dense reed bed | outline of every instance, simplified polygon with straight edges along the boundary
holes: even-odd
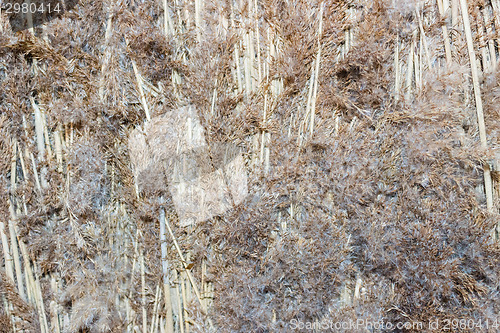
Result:
[[[60,18],[14,33],[4,13],[0,21],[0,332],[275,332],[308,331],[305,323],[326,323],[327,327],[316,326],[313,331],[369,332],[367,325],[336,329],[333,324],[354,322],[386,323],[370,331],[381,332],[446,331],[445,323],[468,323],[456,331],[499,331],[500,249],[499,245],[500,131],[498,58],[500,45],[500,4],[499,0],[375,1],[281,1],[83,0]],[[174,141],[183,135],[205,149],[196,156],[207,161],[206,173],[214,172],[226,155],[215,147],[233,147],[244,164],[244,196],[190,223],[182,219],[178,197],[172,197],[171,165],[165,156],[181,148]],[[204,132],[193,139],[171,115],[194,109],[186,121]]]

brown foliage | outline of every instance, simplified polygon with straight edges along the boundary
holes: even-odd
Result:
[[[423,66],[421,89],[413,85],[410,99],[394,95],[394,51],[399,41],[401,62],[406,63],[413,32],[419,28],[414,1],[258,1],[256,14],[251,3],[213,1],[205,3],[200,31],[194,24],[194,3],[186,2],[171,8],[175,31],[164,36],[162,2],[84,1],[65,17],[35,29],[35,37],[26,31],[15,34],[5,28],[0,37],[0,221],[10,221],[9,199],[18,217],[19,239],[26,243],[31,261],[36,263],[47,314],[52,301],[69,319],[64,332],[123,332],[127,326],[127,311],[135,313],[133,321],[140,328],[143,305],[151,319],[156,289],[162,278],[159,209],[164,208],[182,252],[190,254],[188,265],[196,280],[215,284],[213,303],[206,316],[193,296],[185,303],[194,331],[247,332],[288,332],[292,322],[364,320],[391,322],[428,322],[433,319],[499,320],[500,246],[489,238],[499,214],[487,212],[483,186],[483,165],[492,161],[499,148],[498,74],[488,74],[481,78],[490,150],[480,149],[465,45],[459,29],[452,35],[454,63],[446,70],[438,66],[443,61],[441,20],[433,3],[419,9],[432,58],[432,68]],[[164,121],[169,113],[192,104],[203,128],[210,154],[200,155],[211,169],[218,163],[217,145],[236,147],[242,152],[248,173],[248,197],[230,210],[194,226],[182,227],[165,179],[169,172],[166,161],[178,143],[172,120]],[[25,320],[26,329],[39,330],[38,313],[18,296],[15,285],[5,280],[2,260],[0,293],[14,306],[14,312]],[[44,110],[48,143],[53,152],[38,152],[31,98]],[[321,50],[314,130],[309,136],[308,92],[315,79],[311,74],[320,46]],[[168,268],[181,272],[185,269],[168,234]],[[256,64],[260,56],[262,82],[257,82],[259,67],[252,68],[254,89],[246,87],[244,66],[250,59]],[[16,158],[16,188],[11,188],[12,140],[19,142]],[[11,326],[11,320],[0,306],[0,330]],[[245,43],[258,31],[261,53]],[[60,163],[55,150],[56,130],[63,139]],[[139,255],[145,256],[144,294],[140,271]],[[318,39],[319,7],[323,6],[323,33]],[[153,120],[145,125],[144,102]],[[354,40],[346,39],[345,29],[354,29]],[[106,38],[108,15],[114,16]],[[240,74],[234,61],[238,49]],[[266,172],[266,149],[269,149],[269,167]],[[57,278],[57,288],[53,290],[51,277]],[[164,316],[164,303],[160,300],[160,315]],[[202,266],[206,262],[207,272],[202,276]],[[259,141],[270,134],[269,143]]]

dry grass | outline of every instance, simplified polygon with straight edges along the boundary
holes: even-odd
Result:
[[[498,103],[499,1],[82,1],[63,17],[29,30],[13,33],[5,17],[0,18],[0,332],[293,332],[292,320],[341,322],[360,319],[373,321],[427,323],[431,320],[499,321],[500,250],[498,234],[500,181]],[[170,177],[178,177],[169,167],[190,162],[204,175],[221,168],[225,156],[220,147],[231,147],[245,166],[247,196],[208,209],[195,223],[183,223],[182,198],[173,196]],[[202,136],[180,130],[189,106]],[[220,201],[231,201],[214,188],[215,180],[204,182]],[[219,182],[231,185],[231,178],[221,172]],[[187,149],[203,145],[203,151]],[[179,154],[188,161],[175,161]]]

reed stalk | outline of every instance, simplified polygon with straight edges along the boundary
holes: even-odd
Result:
[[[486,41],[485,34],[485,29],[484,24],[481,13],[480,13],[478,8],[475,8],[473,15],[475,26],[475,30],[479,39],[479,49],[481,53],[481,57],[480,60],[478,70],[480,77],[485,74],[491,72],[491,62],[489,58],[489,54]],[[482,67],[485,73],[481,73],[481,69]]]
[[[171,283],[169,279],[169,266],[167,260],[167,254],[166,225],[165,211],[162,207],[160,210],[160,233],[162,269],[163,277],[162,277],[165,301],[166,312],[167,332],[172,333],[174,330],[173,321],[172,306],[171,293],[170,289],[171,287]]]
[[[51,328],[54,332],[55,333],[60,333],[61,331],[59,320],[58,307],[56,301],[52,300],[49,307],[50,311],[50,318]],[[52,292],[56,295],[58,294],[58,290],[56,282],[54,276],[51,275],[51,286]]]
[[[422,47],[421,43],[419,48],[417,45],[418,45],[416,41],[415,40],[416,45],[415,47],[417,50],[414,55],[415,61],[414,59],[414,64],[415,68],[414,69],[415,75],[415,79],[416,93],[420,93],[422,88],[422,79],[421,81],[422,75],[422,68],[421,63],[422,65],[422,60],[421,53]]]
[[[35,127],[36,141],[39,154],[40,158],[43,158],[45,153],[44,131],[43,120],[40,108],[38,106],[32,97],[30,97],[30,101],[32,106],[34,110],[35,118]]]
[[[400,96],[400,80],[401,72],[400,74],[399,55],[399,35],[397,35],[395,44],[395,48],[394,55],[395,53],[394,60],[394,68],[395,76],[394,93],[394,97],[396,102],[399,100]]]
[[[176,295],[178,307],[178,319],[179,329],[180,333],[184,333],[184,314],[182,296],[182,291],[181,291],[183,283],[180,275],[179,273],[178,275],[176,270],[174,270],[174,277],[177,282],[176,291]]]
[[[413,74],[414,66],[415,41],[416,39],[416,30],[413,34],[413,38],[411,43],[410,50],[408,57],[407,70],[406,77],[405,94],[405,98],[408,102],[409,100],[411,95]]]
[[[447,66],[450,66],[452,62],[452,58],[450,42],[448,30],[448,28],[445,22],[442,26],[444,44],[446,59]],[[437,0],[438,8],[441,19],[444,19],[446,14],[445,13],[445,8],[442,0]]]
[[[250,39],[249,34],[247,31],[244,35],[243,40],[243,49],[245,50],[244,59],[244,69],[243,67],[244,73],[245,84],[244,93],[246,98],[248,98],[253,90],[252,83],[251,69],[253,65],[252,60],[250,54]]]
[[[158,325],[157,320],[158,320],[158,316],[159,300],[161,292],[160,284],[157,284],[153,306],[153,311],[151,319],[152,326],[151,324],[150,329],[150,333],[155,333],[156,330]]]
[[[490,17],[488,8],[483,8],[482,12],[484,20],[485,30],[486,28],[486,34],[488,38],[488,46],[490,63],[490,67],[492,71],[495,71],[497,67],[497,61],[495,45],[494,39],[492,38],[493,34],[493,32],[492,28],[493,24]]]
[[[0,221],[0,237],[2,241],[3,257],[4,257],[5,265],[6,276],[14,283],[15,279],[14,278],[14,272],[13,261],[12,257],[10,253],[9,243],[5,229],[5,223]]]
[[[498,0],[493,0],[491,1],[492,9],[493,21],[495,29],[496,32],[500,31],[500,1]],[[497,35],[496,42],[497,40],[497,48],[499,44],[500,46],[500,36]]]
[[[423,49],[425,52],[425,57],[427,64],[427,68],[431,70],[432,66],[430,58],[430,54],[427,42],[420,12],[420,9],[416,8],[416,14],[420,31],[421,43],[421,50],[423,45]],[[422,70],[424,69],[421,66]]]
[[[11,219],[9,222],[9,231],[11,244],[10,249],[11,247],[16,277],[17,285],[17,289],[20,296],[23,300],[27,301],[26,295],[24,290],[22,274],[21,266],[18,243],[17,242],[17,235],[15,225],[15,221],[11,214]],[[11,187],[14,192],[16,188],[17,160],[17,142],[13,139],[12,147],[11,170]],[[9,199],[9,211],[14,212],[12,198]]]
[[[110,60],[111,54],[109,48],[110,47],[106,47],[104,54],[104,59],[101,66],[101,71],[100,75],[101,75],[99,82],[99,97],[102,102],[105,98],[105,73],[107,69]],[[109,46],[110,36],[111,38],[112,27],[113,13],[110,12],[106,15],[108,16],[106,25],[105,38],[104,45]]]
[[[188,302],[187,301],[187,290],[186,292],[187,286],[187,282],[184,276],[184,272],[186,271],[181,271],[180,276],[180,281],[182,300],[182,304],[183,304],[182,308],[183,316],[184,320],[183,325],[185,328],[185,333],[189,333],[190,330],[188,318],[189,318],[187,307]]]
[[[266,140],[265,131],[262,131],[261,136],[261,141],[260,158],[260,162],[263,163],[264,161],[264,149],[266,142]],[[267,112],[267,93],[264,97],[264,102],[263,119],[262,121],[264,125],[266,124]]]
[[[61,131],[61,127],[60,124],[54,134],[54,140],[56,159],[58,167],[58,172],[62,173],[63,171],[63,158],[62,149],[63,143],[62,145]]]
[[[202,41],[201,40],[201,33],[202,29],[201,22],[201,15],[203,2],[200,0],[195,0],[195,22],[197,38],[198,42]]]
[[[39,193],[40,191],[41,193],[41,187],[40,180],[39,180],[37,168],[34,156],[32,152],[28,152],[26,149],[26,154],[29,154],[30,157],[32,162],[33,173],[34,175],[36,187]]]
[[[43,295],[41,291],[41,287],[39,275],[39,270],[38,270],[36,262],[34,262],[35,279],[34,283],[35,297],[40,323],[40,328],[42,332],[43,333],[49,333],[50,331],[48,325],[47,317],[46,315],[43,297]]]
[[[136,80],[140,96],[142,106],[143,106],[147,121],[151,120],[151,118],[148,106],[145,95],[143,90],[143,86],[142,79],[138,71],[137,65],[136,64],[134,60],[132,60],[132,64],[134,73]]]
[[[147,294],[146,293],[145,269],[144,255],[143,250],[141,250],[139,258],[140,267],[141,281],[141,293],[142,299],[141,297],[142,313],[142,321],[143,333],[148,333],[147,328],[147,315],[146,298]]]
[[[487,140],[483,109],[477,63],[469,17],[467,1],[465,0],[460,0],[462,15],[466,37],[469,56],[472,76],[474,94],[476,105],[476,110],[479,132],[481,147],[487,150]],[[493,190],[492,185],[491,172],[488,164],[485,162],[483,169],[484,182],[487,206],[488,211],[493,212]]]
[[[238,42],[236,46],[235,44],[234,57],[234,62],[236,70],[235,74],[237,83],[238,90],[238,94],[241,94],[243,91],[243,86],[241,77],[240,60],[239,48],[239,44]]]
[[[140,256],[139,253],[138,249],[139,245],[139,229],[137,229],[135,238],[134,247],[134,257],[132,261],[131,276],[129,284],[129,290],[130,288],[129,294],[126,305],[129,309],[127,313],[127,319],[129,324],[128,328],[131,324],[133,328],[135,325],[135,315],[134,311],[130,308],[128,301],[128,300],[132,299],[132,287],[135,273],[136,269],[136,264]]]
[[[211,105],[210,113],[212,117],[213,117],[215,113],[215,109],[217,97],[217,78],[215,82],[215,87],[214,87],[212,96]]]
[[[314,131],[314,123],[316,104],[318,87],[321,56],[321,41],[323,26],[323,12],[324,8],[322,4],[321,6],[319,16],[319,24],[317,41],[318,45],[318,50],[316,56],[315,68],[314,83],[313,93],[311,102],[310,107],[310,119],[309,134],[311,138]]]
[[[184,308],[186,312],[186,317],[185,315],[186,323],[186,333],[189,333],[191,329],[190,325],[191,326],[193,322],[189,318],[189,314],[187,305],[190,303],[193,297],[192,292],[191,286],[188,280],[184,279],[185,291],[186,296],[186,300]],[[191,262],[191,254],[189,251],[186,255],[187,262]],[[203,308],[203,303],[201,303],[202,309],[206,309],[207,308]],[[190,234],[192,231],[191,229]]]
[[[270,151],[269,144],[271,141],[271,133],[267,132],[266,135],[266,140],[267,144],[265,148],[265,154],[264,167],[264,171],[266,174],[269,173],[270,167]]]
[[[460,5],[459,4],[459,0],[451,0],[451,20],[452,26],[453,28],[457,26],[459,22],[459,9]]]
[[[167,229],[174,243],[174,245],[181,260],[182,265],[186,271],[186,273],[196,295],[198,301],[201,306],[204,313],[206,313],[206,309],[204,308],[203,307],[203,303],[201,300],[201,295],[197,286],[194,279],[191,274],[188,267],[188,264],[184,258],[184,257],[176,239],[174,234],[173,233],[169,223],[168,220],[165,220]]]
[[[257,55],[258,75],[258,82],[259,86],[262,81],[262,71],[261,56],[260,35],[259,23],[258,10],[258,4],[257,0],[254,0],[254,7],[255,27],[255,34],[257,46]]]
[[[201,285],[202,291],[202,296],[203,306],[208,309],[207,300],[207,290],[208,284],[206,280],[207,268],[206,260],[204,257],[202,260]]]

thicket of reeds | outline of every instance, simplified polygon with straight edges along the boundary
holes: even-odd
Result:
[[[13,33],[6,15],[0,17],[0,302],[0,332],[294,332],[291,322],[336,322],[355,321],[424,323],[457,319],[490,322],[490,328],[468,327],[460,331],[497,331],[491,324],[500,320],[500,249],[499,245],[500,149],[500,77],[498,70],[500,43],[500,1],[468,0],[406,1],[263,0],[213,1],[153,0],[81,0],[74,9],[59,18],[33,28]],[[149,165],[149,172],[136,173],[130,157],[129,136],[150,122],[188,105],[197,112],[209,148],[221,143],[237,146],[245,161],[249,195],[229,211],[189,226],[181,226],[160,162]]]

